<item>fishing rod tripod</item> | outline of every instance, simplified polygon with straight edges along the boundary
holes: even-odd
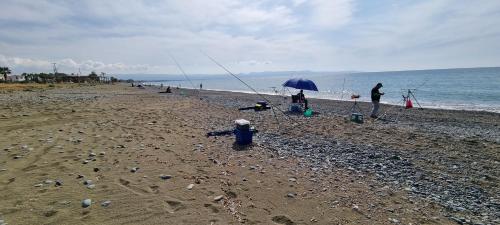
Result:
[[[406,91],[406,95],[402,93],[402,99],[395,105],[400,106],[401,104],[404,108],[399,108],[399,110],[397,114],[396,113],[396,118],[392,121],[397,123],[398,122],[401,115],[405,109],[408,109],[413,108],[413,104],[412,99],[418,106],[418,110],[423,110],[423,107],[421,106],[413,92],[417,90],[418,89],[401,89],[402,91]],[[375,120],[381,120],[390,121],[390,119],[388,119],[387,111],[385,111],[382,115]]]
[[[422,106],[419,103],[413,92],[414,91],[418,89],[407,89],[407,93],[405,97],[405,95],[402,95],[405,108],[411,108],[414,106],[409,107],[408,102],[409,101],[411,102],[412,97],[413,99],[417,104],[419,109],[422,110],[423,110]]]
[[[349,113],[361,113],[361,110],[358,104],[357,99],[361,98],[360,97],[359,95],[352,95],[351,98],[352,100],[353,98],[354,102],[349,111]]]
[[[357,123],[362,123],[364,122],[363,117],[363,115],[357,101],[360,97],[360,95],[353,95],[352,94],[351,99],[355,101],[350,109],[350,120]]]

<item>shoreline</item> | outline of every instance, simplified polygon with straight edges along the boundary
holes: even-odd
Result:
[[[486,112],[491,113],[500,114],[500,106],[496,107],[492,109],[484,109],[485,106],[479,105],[455,106],[449,106],[445,105],[439,106],[434,106],[424,105],[423,107],[424,109],[443,110],[459,111],[480,112]],[[204,89],[202,90],[211,91],[224,92],[239,93],[259,95],[252,91],[233,90],[213,89]],[[324,97],[325,98],[317,97],[308,97],[308,99],[327,100],[335,101],[350,102],[354,102],[353,100],[345,99],[340,99]],[[260,94],[271,96],[279,96],[283,97],[283,95],[277,94],[270,92],[261,92]],[[390,103],[391,102],[383,101],[380,103],[384,105],[395,106],[399,106],[404,108],[403,106]],[[183,87],[179,89],[192,90],[200,90],[196,88]],[[367,103],[371,104],[371,101],[361,101],[361,100],[357,102]],[[160,87],[160,85],[150,84],[151,86]],[[414,108],[419,107],[414,102]],[[174,88],[176,87],[171,87]]]

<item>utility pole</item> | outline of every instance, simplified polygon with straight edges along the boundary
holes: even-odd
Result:
[[[105,83],[105,73],[103,72],[101,72],[101,76],[100,83]]]
[[[54,76],[57,72],[57,70],[56,63],[52,63],[53,65]]]
[[[56,80],[57,69],[56,64],[57,63],[52,63],[53,65],[54,76],[53,81]]]

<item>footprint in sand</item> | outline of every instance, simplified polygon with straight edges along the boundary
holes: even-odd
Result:
[[[126,186],[131,183],[130,182],[130,181],[120,178],[119,180],[120,184],[124,185],[125,186]]]
[[[55,215],[58,211],[56,210],[48,210],[50,211],[46,211],[44,214],[44,216],[49,217],[51,217]]]
[[[185,209],[186,207],[181,201],[175,200],[166,200],[167,206],[166,205],[167,210],[169,213],[173,213],[180,210]]]
[[[149,186],[149,187],[151,191],[152,192],[156,194],[160,193],[159,192],[159,186],[157,185],[153,185]]]
[[[120,186],[133,193],[138,195],[151,194],[148,190],[142,189],[141,188],[130,185],[130,181],[126,180],[127,179],[120,178],[118,181]]]
[[[204,204],[205,207],[211,210],[212,213],[218,213],[219,211],[219,209],[215,206],[211,204],[207,203],[208,204]]]
[[[274,216],[272,219],[272,221],[278,224],[289,225],[293,225],[295,224],[292,220],[287,217],[283,215],[278,215],[280,216]]]
[[[22,168],[23,173],[24,172],[28,172],[39,168],[37,167],[39,166],[32,164],[24,168]]]

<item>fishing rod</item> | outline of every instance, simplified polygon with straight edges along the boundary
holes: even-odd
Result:
[[[210,59],[213,62],[224,70],[229,74],[238,80],[254,92],[259,96],[268,102],[272,107],[273,113],[274,115],[274,108],[278,109],[279,111],[289,119],[295,123],[294,125],[297,124],[299,124],[296,120],[292,118],[284,112],[281,108],[277,107],[266,97],[260,93],[255,89],[251,86],[245,82],[240,78],[214,59],[214,58],[210,56],[206,53],[200,50],[200,52]],[[279,122],[275,114],[276,121],[277,120],[278,122],[278,126],[279,124]]]
[[[342,101],[343,99],[344,91],[345,81],[346,83],[346,78],[344,77],[342,88],[341,99]]]
[[[191,80],[187,75],[181,66],[177,61],[172,54],[168,53],[169,55],[175,63],[179,69],[185,77],[193,87],[194,90],[197,90],[196,86],[194,84]]]

